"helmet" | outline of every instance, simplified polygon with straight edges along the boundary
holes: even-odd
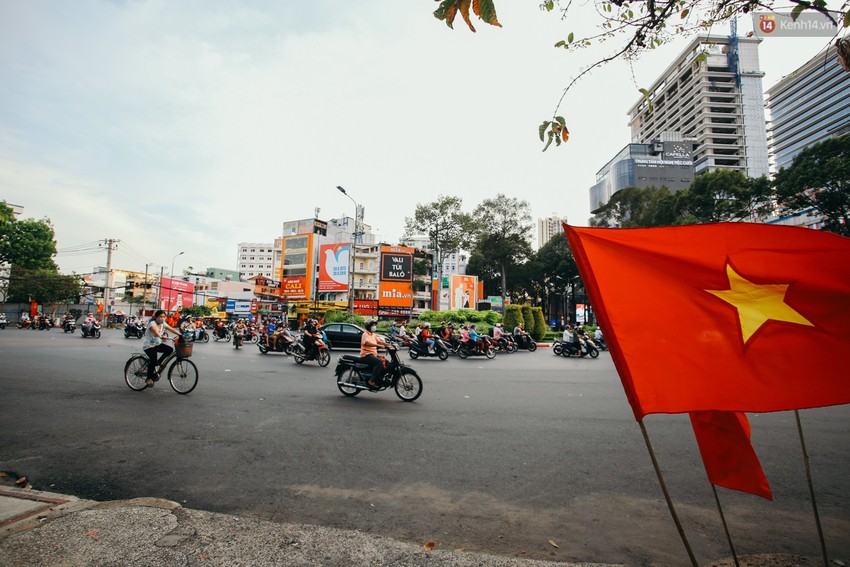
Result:
[[[430,328],[431,326],[432,325],[428,322],[427,321],[424,325],[424,328]]]
[[[369,327],[373,325],[377,325],[377,321],[373,319],[370,319],[364,322],[365,329],[369,329]]]
[[[497,322],[495,326],[500,327],[502,327],[502,323],[501,322]]]

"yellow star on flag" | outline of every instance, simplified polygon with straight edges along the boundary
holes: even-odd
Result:
[[[705,290],[733,306],[737,309],[744,342],[745,344],[759,328],[769,320],[782,321],[809,326],[815,326],[784,301],[789,284],[757,284],[749,281],[734,271],[731,265],[727,265],[727,274],[731,288],[727,290]]]

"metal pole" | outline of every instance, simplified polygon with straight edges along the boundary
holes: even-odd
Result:
[[[355,204],[354,229],[350,246],[349,284],[348,297],[348,308],[349,314],[354,314],[354,271],[356,252],[356,244],[358,233],[358,223],[359,205],[347,192],[343,187],[337,185],[337,189],[351,200]]]
[[[716,488],[714,484],[710,482],[720,517],[734,561],[735,567],[740,567],[739,561],[735,549],[722,508]]]
[[[690,559],[693,567],[699,567],[696,559],[685,534],[683,528],[676,512],[662,473],[642,419],[638,422],[642,433],[653,465],[670,512],[683,543]]]
[[[829,567],[829,563],[825,541],[822,527],[816,502],[807,450],[803,434],[799,412],[798,410],[794,410],[801,445],[804,461],[806,475],[808,486],[813,508],[816,525],[821,547],[824,564],[825,567]]]

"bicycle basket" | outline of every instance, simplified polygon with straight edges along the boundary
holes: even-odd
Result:
[[[175,344],[176,356],[179,358],[189,358],[192,354],[193,347],[193,343],[182,340]]]

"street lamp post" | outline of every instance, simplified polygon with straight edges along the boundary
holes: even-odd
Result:
[[[354,273],[356,242],[358,234],[358,220],[359,205],[346,191],[343,187],[337,185],[337,189],[351,200],[355,205],[354,226],[354,230],[350,247],[349,278],[348,309],[350,314],[354,314]]]

